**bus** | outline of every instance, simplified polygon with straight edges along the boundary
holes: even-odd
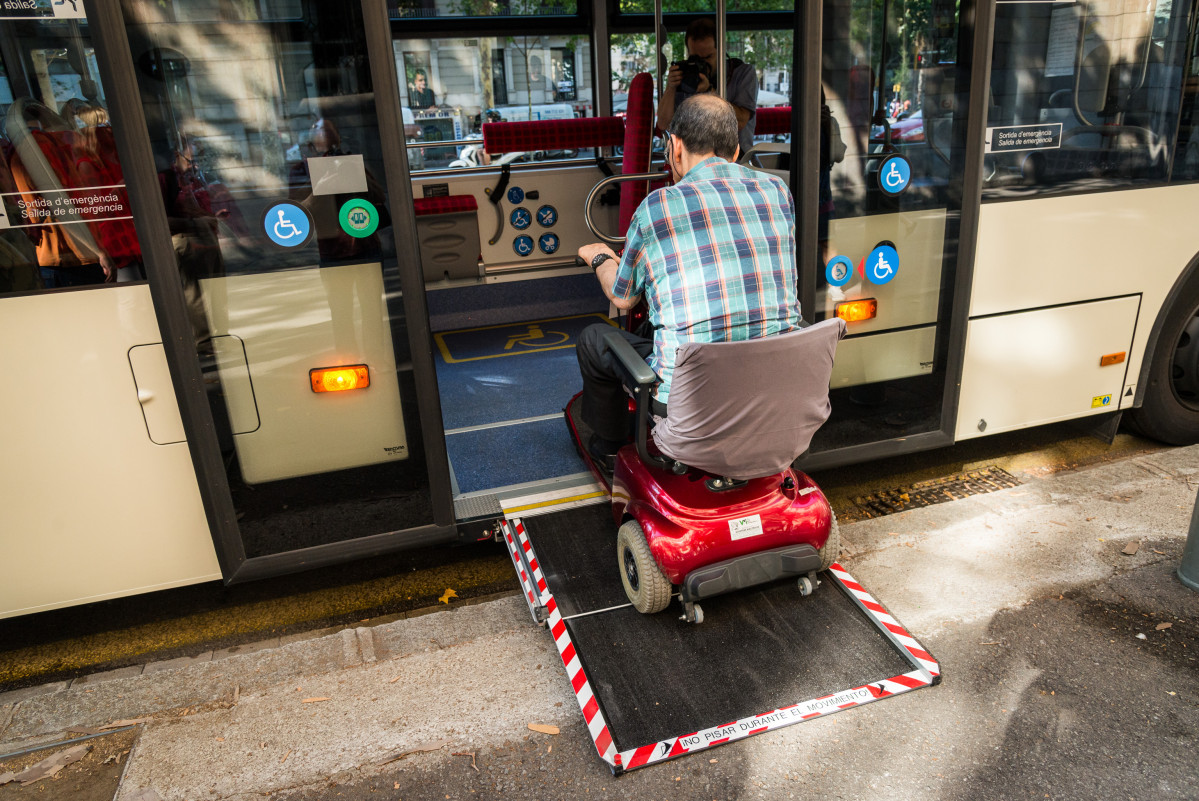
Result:
[[[0,351],[7,381],[1,397],[0,618],[209,581],[240,582],[430,545],[491,539],[497,520],[604,501],[604,493],[572,448],[561,410],[580,385],[572,342],[585,324],[615,322],[589,268],[575,266],[575,249],[604,235],[619,242],[622,198],[647,190],[645,178],[599,187],[612,173],[658,171],[652,105],[668,63],[687,58],[683,30],[697,15],[715,16],[721,53],[754,66],[761,98],[748,165],[786,177],[795,201],[801,303],[806,320],[848,319],[832,380],[832,416],[799,464],[811,471],[944,446],[971,438],[1076,418],[1110,433],[1122,417],[1143,434],[1176,444],[1199,442],[1199,237],[1187,222],[1199,202],[1199,8],[1179,0],[824,0],[721,0],[713,14],[692,4],[635,0],[165,0],[32,0],[0,9]]]

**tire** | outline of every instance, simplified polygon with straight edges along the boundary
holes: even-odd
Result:
[[[824,546],[817,551],[820,558],[820,571],[826,570],[836,561],[840,551],[840,541],[838,521],[830,508],[830,526],[829,535]]]
[[[670,603],[672,586],[654,560],[645,539],[642,527],[636,520],[629,520],[622,525],[618,532],[616,549],[618,566],[626,595],[636,610],[644,614],[652,614],[664,610]]]
[[[1133,428],[1146,436],[1173,445],[1199,444],[1199,272],[1195,272],[1188,281],[1189,286],[1169,312],[1161,331],[1149,369],[1142,406],[1128,412]]]

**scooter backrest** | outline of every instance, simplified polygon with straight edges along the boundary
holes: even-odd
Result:
[[[708,473],[736,479],[758,478],[780,472],[808,449],[811,439],[830,414],[829,385],[837,342],[845,335],[845,322],[832,318],[801,330],[759,339],[722,343],[686,343],[679,349],[672,381],[666,419],[659,420],[652,436],[663,454]]]

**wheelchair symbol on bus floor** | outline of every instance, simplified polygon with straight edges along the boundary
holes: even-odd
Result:
[[[866,260],[865,272],[866,276],[873,284],[880,285],[885,284],[891,281],[897,273],[899,265],[899,260],[897,252],[893,246],[880,244],[873,249]]]
[[[888,195],[897,195],[904,191],[910,183],[911,177],[911,166],[905,157],[898,155],[892,155],[885,160],[879,172],[879,180],[880,188]]]
[[[267,210],[263,222],[264,232],[273,243],[285,248],[293,248],[306,244],[312,229],[311,219],[303,208],[295,204],[286,202],[273,205]]]
[[[510,335],[503,349],[510,352],[515,345],[531,348],[547,348],[560,346],[569,341],[569,334],[557,331],[544,332],[539,325],[530,323],[527,332]]]

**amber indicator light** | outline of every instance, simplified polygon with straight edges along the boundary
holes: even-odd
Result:
[[[367,365],[351,365],[347,366],[311,369],[310,376],[312,390],[317,393],[330,392],[337,392],[364,388],[369,386],[369,373]]]
[[[1102,356],[1100,360],[1100,366],[1103,367],[1123,363],[1126,358],[1126,352],[1120,352]]]
[[[848,323],[868,320],[877,317],[877,301],[873,299],[861,299],[837,304],[835,308],[835,315]]]

